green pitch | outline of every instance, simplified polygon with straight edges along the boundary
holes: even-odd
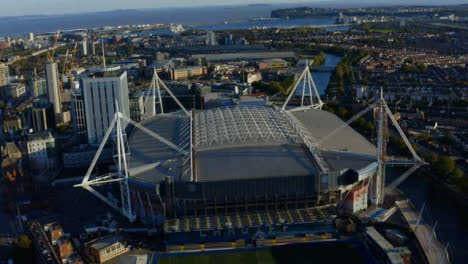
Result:
[[[173,257],[162,257],[157,260],[156,264],[217,264],[221,263],[226,264],[297,264],[305,263],[303,264],[318,263],[366,263],[365,259],[360,254],[356,246],[352,244],[299,244],[295,245],[281,246],[265,249],[263,249],[217,253],[213,252]]]

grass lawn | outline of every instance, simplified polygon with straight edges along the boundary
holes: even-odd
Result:
[[[353,244],[331,244],[322,243],[320,244],[299,244],[295,245],[279,246],[267,249],[249,250],[244,250],[235,252],[224,252],[220,253],[212,252],[203,254],[186,255],[174,257],[162,257],[157,260],[157,264],[216,264],[220,263],[229,264],[270,264],[323,263],[366,263],[366,261],[359,251],[358,246]]]

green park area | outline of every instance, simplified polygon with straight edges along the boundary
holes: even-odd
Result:
[[[361,245],[353,243],[314,243],[312,244],[299,244],[256,249],[236,250],[218,253],[216,251],[177,256],[165,257],[158,258],[156,263],[161,264],[184,264],[188,263],[195,264],[217,263],[232,264],[289,264],[293,263],[297,264],[306,263],[366,263],[366,259],[362,255]]]

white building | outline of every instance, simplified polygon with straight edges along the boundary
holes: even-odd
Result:
[[[85,244],[85,253],[88,257],[93,263],[102,263],[119,256],[129,251],[129,248],[122,242],[123,238],[120,236],[105,236],[107,237],[102,237],[95,240],[89,242]]]
[[[54,107],[54,113],[56,114],[60,114],[61,112],[61,100],[59,86],[59,75],[58,70],[57,63],[46,63],[46,78],[48,94],[49,101]]]
[[[212,31],[208,31],[206,37],[206,44],[208,45],[212,45],[210,46],[216,45],[218,44],[216,40],[216,36],[214,32]]]
[[[29,33],[29,41],[32,41],[30,42],[34,41],[35,37],[33,32]]]
[[[31,79],[29,83],[30,92],[32,97],[33,98],[38,98],[38,97],[47,95],[47,81],[44,79]]]
[[[367,183],[366,185],[360,186],[355,187],[354,189],[349,192],[344,202],[344,206],[345,210],[349,212],[356,213],[367,209],[368,199],[368,189],[369,185]]]
[[[41,183],[47,183],[51,181],[57,173],[58,169],[58,163],[56,149],[55,144],[55,140],[49,131],[41,131],[29,135],[27,143],[27,150],[31,169],[34,181]]]
[[[18,98],[22,96],[26,93],[26,87],[24,84],[18,83],[11,83],[8,87],[8,96],[11,98]]]
[[[145,98],[141,92],[139,95],[131,97],[129,102],[130,118],[135,121],[140,122],[143,118],[145,106],[144,104],[145,100]],[[148,99],[149,103],[148,104],[152,103]]]
[[[88,54],[88,45],[86,40],[83,40],[80,44],[80,52],[81,56],[87,56]]]
[[[88,50],[91,56],[96,56],[96,45],[98,45],[98,43],[93,41],[90,41],[88,44],[87,50]]]
[[[117,110],[116,107],[116,102],[120,112],[129,118],[129,101],[127,77],[127,72],[104,72],[96,75],[101,75],[100,77],[96,76],[83,79],[83,92],[87,131],[88,143],[91,144],[99,144],[103,138]],[[122,124],[126,127],[126,122]]]

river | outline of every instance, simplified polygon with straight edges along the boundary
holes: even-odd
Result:
[[[316,72],[312,71],[312,76],[319,92],[321,95],[325,95],[325,92],[331,77],[332,72],[330,70],[329,72],[323,71]],[[329,68],[333,69],[339,64],[341,60],[341,56],[332,55],[327,53],[326,56],[325,62],[321,65],[316,68],[318,69],[325,68]]]
[[[312,69],[312,76],[317,89],[321,96],[324,96],[327,87],[332,73],[331,71],[323,71],[321,70],[325,68],[329,69],[333,69],[338,65],[341,60],[341,58],[342,57],[331,54],[326,53],[325,56],[325,62],[321,65],[317,67],[318,71],[313,71]],[[303,92],[299,88],[302,87],[302,81],[298,86],[298,88],[296,91],[296,95],[299,95]],[[306,91],[305,94],[308,95],[308,91]]]
[[[439,186],[427,176],[413,174],[404,182],[398,188],[412,201],[414,205],[420,209],[425,204],[423,215],[424,221],[433,226],[437,221],[436,231],[439,241],[444,245],[449,244],[449,252],[452,263],[465,263],[468,258],[468,225],[466,224],[468,220],[468,214],[465,209],[450,196],[445,189]],[[387,170],[387,184],[402,172],[403,168],[389,167]]]

